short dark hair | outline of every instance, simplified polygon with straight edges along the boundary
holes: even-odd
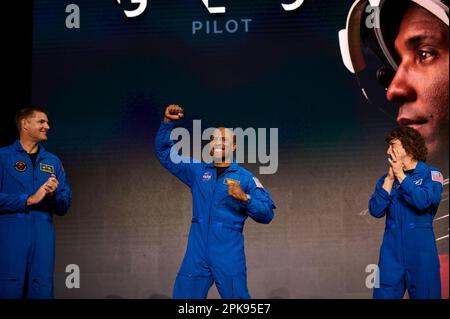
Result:
[[[15,119],[17,128],[19,132],[21,128],[21,122],[22,120],[33,116],[35,112],[40,112],[46,114],[48,117],[48,111],[42,107],[33,105],[31,106],[27,106],[20,109],[19,109],[16,113]]]
[[[402,126],[394,129],[387,135],[385,139],[388,144],[393,140],[396,139],[400,141],[407,154],[413,157],[415,160],[425,162],[428,154],[428,151],[424,139],[418,131],[412,128],[404,126]]]

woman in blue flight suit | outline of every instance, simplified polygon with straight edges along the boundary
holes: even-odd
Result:
[[[386,217],[386,226],[380,253],[379,266],[379,286],[374,289],[374,298],[402,298],[407,288],[410,298],[441,298],[440,273],[439,261],[433,229],[433,219],[440,203],[443,186],[443,178],[441,172],[425,163],[427,153],[425,142],[420,134],[414,129],[407,127],[401,127],[393,130],[386,138],[388,144],[389,166],[388,172],[379,181],[369,202],[369,210],[371,215],[377,218]]]
[[[273,210],[275,206],[269,194],[252,174],[234,162],[226,167],[221,175],[217,177],[217,168],[214,163],[199,163],[183,162],[178,162],[182,159],[173,149],[174,142],[170,139],[170,134],[173,128],[173,121],[181,118],[182,110],[179,106],[171,105],[166,109],[165,120],[161,125],[156,137],[156,155],[162,165],[183,182],[191,188],[193,204],[193,215],[186,253],[178,274],[174,287],[173,297],[182,299],[191,298],[206,298],[209,290],[214,281],[222,298],[250,298],[247,287],[246,263],[244,249],[244,240],[242,232],[246,218],[249,216],[259,223],[268,223],[274,218]],[[177,159],[177,165],[171,160]]]
[[[54,155],[46,151],[39,143],[47,139],[48,123],[47,114],[42,108],[36,107],[19,110],[17,120],[20,133],[20,137],[14,144],[0,149],[0,298],[53,298],[54,246],[54,229],[52,219],[53,214],[66,215],[71,202],[71,192],[60,160]],[[30,155],[29,149],[37,151]]]

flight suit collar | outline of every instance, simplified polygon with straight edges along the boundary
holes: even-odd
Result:
[[[420,161],[419,161],[416,166],[412,173],[412,174],[416,174],[421,172],[426,169],[427,165],[424,162]]]
[[[46,158],[46,151],[42,144],[39,144],[39,152],[36,159],[36,163],[38,163]],[[26,150],[25,150],[20,142],[20,139],[17,139],[14,145],[15,150],[21,153],[23,153],[27,154]]]
[[[421,185],[423,181],[423,180],[420,175],[418,177],[417,174],[421,174],[427,167],[427,165],[423,162],[419,161],[414,169],[410,174],[405,177],[407,178],[400,184],[396,179],[395,188],[397,190],[404,191],[402,187],[401,188],[401,184],[404,184],[406,179],[410,179],[414,182],[413,183],[417,185]]]
[[[239,167],[238,163],[235,161],[233,161],[230,166],[225,170],[228,172],[237,171]],[[206,164],[206,167],[211,169],[215,168],[214,163],[212,162]]]
[[[26,154],[26,150],[24,150],[24,149],[21,143],[20,144],[20,139],[17,139],[14,144],[15,149],[20,152],[25,152]],[[46,152],[44,147],[40,144],[39,145],[39,156],[42,156]]]

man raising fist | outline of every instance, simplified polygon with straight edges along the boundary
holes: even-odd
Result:
[[[183,117],[183,109],[177,105],[169,105],[165,111],[164,119],[156,136],[156,155],[161,164],[184,183],[191,188],[193,204],[193,215],[185,257],[181,266],[174,285],[173,297],[183,299],[194,299],[206,298],[210,288],[214,282],[222,298],[250,298],[247,287],[246,263],[244,249],[244,241],[242,232],[246,218],[249,216],[257,222],[267,224],[273,219],[275,206],[269,194],[256,177],[233,161],[233,153],[236,148],[236,140],[232,131],[224,128],[216,128],[211,136],[210,153],[213,159],[212,163],[195,163],[191,160],[182,159],[173,149],[174,142],[170,138],[173,123]]]

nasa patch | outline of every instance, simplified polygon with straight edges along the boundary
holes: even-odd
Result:
[[[205,172],[202,177],[203,182],[207,182],[211,180],[213,174],[210,172]]]

